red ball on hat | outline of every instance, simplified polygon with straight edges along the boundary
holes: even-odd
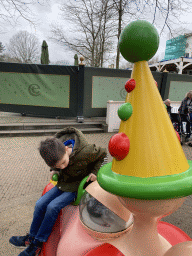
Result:
[[[126,134],[121,132],[121,133],[116,134],[112,136],[109,142],[108,147],[109,153],[110,153],[112,157],[114,157],[119,161],[124,159],[127,155],[129,151],[130,146],[130,142],[129,139]]]
[[[134,79],[130,79],[126,82],[125,86],[125,90],[129,93],[134,89],[136,85],[136,81]]]

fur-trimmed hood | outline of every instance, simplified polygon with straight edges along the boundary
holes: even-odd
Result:
[[[55,137],[59,139],[63,142],[68,141],[66,140],[71,139],[75,140],[75,145],[73,149],[73,153],[70,155],[72,156],[76,153],[80,151],[83,148],[88,145],[88,143],[85,137],[82,132],[77,129],[73,127],[67,127],[65,128],[59,132],[55,134]]]
[[[78,187],[80,183],[83,178],[91,173],[93,173],[96,175],[107,153],[106,149],[98,147],[94,144],[89,144],[86,139],[83,133],[77,129],[73,127],[66,127],[54,136],[63,142],[64,142],[70,139],[74,139],[75,141],[73,152],[70,154],[68,166],[64,169],[60,169],[52,168],[54,170],[59,171],[59,176],[57,186],[60,190],[72,192],[77,191]]]

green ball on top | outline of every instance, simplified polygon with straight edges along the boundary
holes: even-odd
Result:
[[[120,51],[123,57],[128,61],[134,63],[136,62],[145,60],[146,61],[150,60],[155,54],[159,46],[159,36],[157,31],[155,27],[150,23],[146,21],[142,20],[137,20],[139,21],[134,21],[127,25],[122,32],[120,36],[119,45]]]

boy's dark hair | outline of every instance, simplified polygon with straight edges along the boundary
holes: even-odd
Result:
[[[65,146],[59,139],[55,138],[49,138],[44,141],[41,141],[40,144],[39,150],[40,154],[46,163],[49,167],[54,167],[58,161],[60,161],[63,157],[66,152]]]

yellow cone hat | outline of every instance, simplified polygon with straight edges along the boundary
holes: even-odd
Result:
[[[127,95],[125,103],[118,113],[122,120],[119,129],[119,133],[112,138],[109,143],[109,150],[114,157],[112,162],[102,167],[98,174],[98,183],[106,190],[117,195],[141,199],[164,199],[177,197],[181,197],[192,194],[192,161],[188,161],[186,158],[161,97],[147,62],[155,53],[158,50],[159,38],[157,31],[149,22],[143,21],[137,21],[129,24],[122,33],[119,44],[122,55],[129,61],[134,62],[134,66],[131,77],[135,84],[135,88]]]
[[[189,165],[183,151],[167,112],[148,65],[147,61],[135,62],[133,69],[132,76],[136,83],[136,87],[131,93],[127,95],[126,102],[132,103],[133,111],[131,117],[126,121],[121,121],[119,132],[125,133],[128,137],[130,141],[130,149],[128,155],[123,160],[119,161],[113,158],[112,170],[117,173],[124,175],[139,177],[149,177],[169,175],[181,173],[185,171],[189,168]]]

